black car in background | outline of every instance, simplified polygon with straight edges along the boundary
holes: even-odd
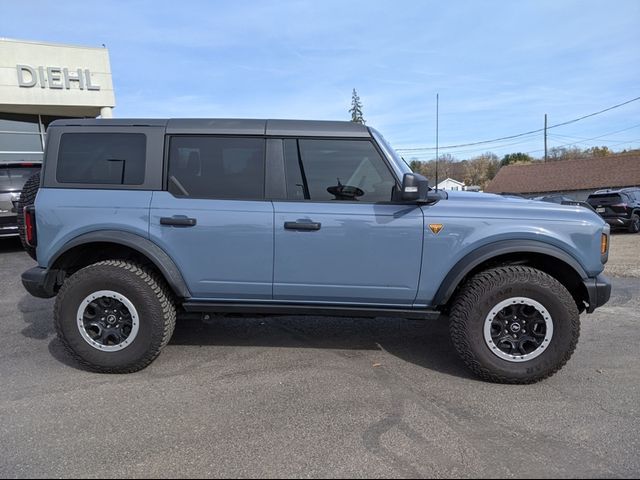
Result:
[[[632,187],[615,190],[600,190],[588,196],[587,201],[603,218],[612,228],[626,228],[632,233],[638,233],[640,230],[640,187]]]
[[[41,163],[31,162],[0,162],[0,238],[10,236],[18,236],[17,213],[17,205],[23,187],[25,183],[31,176],[40,171],[41,167]]]
[[[594,209],[589,203],[575,200],[567,196],[560,194],[550,194],[552,195],[541,196],[532,199],[535,200],[564,205],[568,205],[579,206],[593,210]]]

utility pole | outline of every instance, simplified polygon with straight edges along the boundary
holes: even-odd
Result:
[[[548,158],[547,149],[547,114],[545,114],[544,121],[544,162],[546,163]]]
[[[436,97],[436,163],[435,168],[436,180],[435,178],[436,186],[436,192],[438,189],[438,163],[439,153],[438,149],[439,143],[438,141],[439,137],[439,92]]]

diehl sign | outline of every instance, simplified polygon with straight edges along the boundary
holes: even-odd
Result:
[[[19,87],[30,88],[35,87],[39,85],[42,89],[46,88],[53,89],[71,89],[71,82],[76,82],[80,90],[99,91],[101,87],[92,83],[90,69],[79,69],[70,72],[68,68],[52,67],[33,67],[26,65],[17,65],[17,69],[18,83]]]

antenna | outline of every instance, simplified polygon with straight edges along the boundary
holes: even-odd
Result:
[[[436,186],[435,190],[438,191],[438,163],[439,153],[438,149],[439,145],[439,92],[436,96],[436,152],[435,171],[436,179],[435,177]]]

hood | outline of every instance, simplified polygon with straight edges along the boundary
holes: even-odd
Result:
[[[488,215],[509,216],[537,219],[560,220],[605,224],[604,220],[592,210],[580,206],[566,205],[487,193],[459,191],[447,191],[448,198],[440,202],[444,205],[448,203],[452,206],[456,205],[459,209],[460,202],[464,202],[466,207],[471,211],[476,211],[478,215],[484,210]]]

